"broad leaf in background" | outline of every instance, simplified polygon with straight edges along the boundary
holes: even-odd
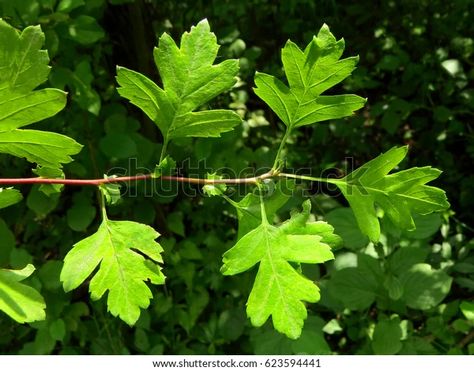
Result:
[[[402,300],[411,308],[425,310],[431,309],[437,305],[446,297],[450,290],[453,279],[442,270],[435,270],[428,264],[420,263],[412,266],[400,275],[400,281],[403,291]]]
[[[444,191],[438,188],[425,185],[435,179],[441,174],[440,170],[428,166],[420,168],[416,167],[394,173],[387,174],[392,170],[403,160],[408,151],[407,147],[395,147],[365,164],[345,177],[337,180],[330,179],[326,181],[337,185],[348,201],[353,211],[362,232],[375,242],[379,240],[380,234],[380,226],[376,211],[375,205],[379,206],[390,219],[395,226],[402,229],[412,230],[416,227],[413,218],[414,213],[424,215],[447,209],[449,205]]]
[[[82,44],[86,45],[94,43],[104,37],[104,31],[97,22],[96,18],[86,15],[80,15],[76,18],[68,21],[68,35],[71,39],[76,41]]]
[[[392,355],[397,353],[401,350],[402,346],[402,329],[400,325],[400,319],[396,314],[393,318],[380,320],[375,326],[372,338],[372,348],[375,354],[380,355]]]
[[[304,321],[308,315],[303,301],[316,303],[320,297],[317,285],[299,273],[290,263],[309,263],[313,264],[322,263],[334,258],[330,246],[325,242],[335,240],[332,227],[326,224],[315,225],[308,222],[311,201],[307,200],[304,204],[302,213],[293,214],[292,218],[278,227],[270,225],[265,214],[264,206],[262,204],[262,218],[259,226],[246,234],[228,251],[223,256],[223,265],[220,271],[225,275],[234,275],[249,270],[255,265],[259,265],[258,272],[247,303],[247,313],[253,325],[258,327],[263,325],[271,315],[275,329],[292,339],[296,339],[300,336]]]
[[[234,111],[218,109],[193,112],[213,98],[232,87],[236,81],[236,76],[239,69],[237,60],[227,60],[213,66],[219,47],[215,36],[211,31],[206,19],[191,28],[191,31],[183,34],[179,48],[168,34],[164,33],[160,38],[158,47],[154,49],[154,58],[163,83],[163,89],[156,85],[153,81],[141,74],[123,67],[117,66],[117,81],[120,86],[117,90],[121,96],[128,99],[135,105],[144,111],[148,116],[159,128],[163,134],[165,143],[174,138],[185,137],[218,137],[221,133],[229,131],[242,121]]]
[[[352,94],[326,96],[321,94],[351,75],[358,61],[358,57],[352,57],[340,60],[345,47],[344,39],[337,41],[329,29],[327,25],[323,25],[319,32],[307,46],[303,52],[298,46],[289,40],[282,50],[282,60],[289,87],[273,76],[263,73],[255,73],[255,93],[269,105],[287,127],[288,132],[294,128],[322,121],[345,117],[364,106],[366,99]]]
[[[353,212],[350,208],[345,207],[343,208],[336,208],[325,215],[325,220],[334,227],[335,233],[343,239],[345,247],[356,250],[366,246],[369,242],[368,237],[361,233]]]
[[[335,298],[342,302],[344,306],[352,310],[363,310],[369,307],[375,301],[376,297],[380,290],[383,279],[383,274],[379,262],[374,258],[365,254],[357,254],[357,267],[350,267],[335,271],[331,273],[331,278],[329,281],[329,288],[328,293]]]
[[[39,26],[31,26],[26,28],[20,33],[4,21],[0,19],[0,72],[0,153],[5,153],[20,157],[47,167],[60,168],[62,163],[67,163],[72,161],[70,156],[78,153],[83,147],[72,139],[62,135],[50,132],[27,130],[18,130],[18,128],[28,125],[52,116],[64,108],[66,101],[66,93],[60,90],[48,88],[39,90],[33,90],[47,79],[50,70],[47,51],[41,49],[44,42],[44,35]]]
[[[93,301],[101,298],[108,289],[109,293],[107,301],[108,309],[114,316],[118,316],[129,325],[133,325],[138,319],[140,315],[140,308],[148,308],[152,294],[145,282],[149,280],[154,284],[164,284],[164,276],[161,272],[158,263],[163,262],[161,257],[162,247],[154,241],[159,235],[153,228],[139,223],[128,221],[111,221],[105,218],[96,233],[79,242],[69,251],[64,260],[64,265],[60,277],[66,292],[76,288],[84,282],[93,272],[99,266],[98,270],[91,279],[89,289]]]
[[[313,315],[309,315],[306,321],[305,326],[302,331],[301,336],[296,340],[289,339],[282,335],[274,332],[271,328],[265,329],[253,329],[250,335],[250,341],[253,345],[255,354],[269,355],[295,354],[302,355],[306,354],[311,355],[319,354],[317,355],[331,354],[331,349],[324,336],[323,329],[325,321],[319,317]]]
[[[442,270],[435,270],[428,264],[422,262],[426,257],[427,253],[421,248],[408,247],[399,249],[389,258],[387,266],[388,270],[383,273],[379,260],[365,254],[357,254],[357,267],[349,267],[332,272],[329,282],[329,293],[340,301],[348,308],[354,310],[364,310],[370,307],[377,298],[385,298],[389,297],[395,300],[399,300],[409,307],[415,309],[428,310],[439,304],[447,295],[451,289],[452,278]]]
[[[29,264],[24,268],[20,270],[0,269],[0,310],[4,312],[17,322],[22,323],[44,320],[46,315],[45,310],[46,306],[43,298],[38,291],[29,286],[22,283],[21,282],[32,274],[35,269],[33,265]]]

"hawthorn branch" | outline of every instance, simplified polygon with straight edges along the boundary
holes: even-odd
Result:
[[[0,185],[12,185],[35,184],[59,184],[75,186],[98,186],[102,184],[124,182],[130,182],[151,179],[153,179],[152,174],[147,174],[141,175],[119,177],[111,177],[100,179],[71,179],[49,178],[38,177],[32,178],[0,178]],[[256,184],[266,179],[277,177],[279,174],[273,170],[258,176],[243,178],[215,179],[192,178],[177,176],[162,176],[157,179],[160,179],[182,183],[199,184]]]

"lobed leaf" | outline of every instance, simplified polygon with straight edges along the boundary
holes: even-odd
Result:
[[[435,179],[441,174],[440,170],[429,167],[412,168],[395,173],[387,174],[392,170],[403,160],[407,153],[408,147],[395,147],[365,164],[344,178],[336,180],[327,180],[337,185],[348,201],[354,213],[361,231],[373,241],[378,241],[380,234],[380,226],[376,211],[375,205],[380,206],[395,226],[403,229],[412,230],[416,227],[413,218],[413,213],[424,215],[435,212],[445,210],[449,205],[444,191],[438,188],[425,185]]]
[[[20,33],[6,22],[0,19],[0,44],[2,47],[2,53],[0,53],[0,85],[3,88],[8,87],[9,89],[21,92],[29,92],[45,81],[49,75],[50,67],[48,66],[49,60],[47,51],[41,49],[44,43],[45,38],[40,26],[30,26],[26,28]]]
[[[303,212],[292,215],[291,219],[277,227],[270,225],[265,217],[261,220],[261,224],[240,238],[236,244],[223,255],[223,265],[220,271],[225,275],[234,275],[250,269],[258,263],[258,272],[247,303],[247,313],[254,326],[262,326],[271,315],[275,329],[294,340],[300,336],[304,321],[307,316],[307,312],[303,302],[317,302],[320,297],[318,288],[315,283],[305,277],[294,268],[291,263],[321,263],[334,258],[329,244],[338,239],[332,232],[332,227],[322,222],[312,223],[308,222],[311,201],[307,200],[303,205]]]
[[[257,72],[255,78],[255,93],[269,105],[290,131],[294,128],[327,120],[341,118],[350,115],[356,110],[364,106],[366,100],[356,95],[344,95],[324,96],[320,95],[352,74],[358,61],[358,57],[352,57],[340,60],[345,45],[343,39],[337,41],[330,31],[327,25],[323,25],[319,32],[307,46],[303,52],[298,46],[289,40],[282,50],[282,60],[289,86],[273,76]]]
[[[57,89],[44,89],[27,93],[20,93],[5,89],[0,91],[0,132],[7,131],[28,125],[33,123],[53,116],[64,108],[66,103],[66,93]]]
[[[40,49],[44,43],[44,35],[39,26],[29,26],[20,33],[0,18],[0,47],[2,51],[0,55],[0,131],[6,131],[30,124],[52,116],[64,108],[66,101],[66,93],[57,89],[45,89],[37,91],[31,91],[46,80],[50,70],[47,51]]]
[[[238,60],[227,60],[215,65],[213,64],[219,48],[215,36],[211,31],[206,19],[191,28],[190,32],[183,33],[179,48],[169,35],[165,33],[160,37],[159,44],[154,50],[154,59],[163,83],[163,89],[148,78],[137,72],[117,66],[117,81],[120,86],[117,90],[122,97],[129,99],[131,103],[143,110],[147,115],[158,127],[162,133],[166,142],[174,138],[187,137],[219,137],[221,133],[229,131],[242,121],[235,112],[228,110],[210,110],[195,112],[194,111],[218,95],[229,89],[235,84],[238,71]]]
[[[45,319],[45,303],[43,298],[38,291],[31,287],[20,282],[32,274],[35,269],[33,265],[29,264],[26,267],[20,270],[0,269],[0,310],[4,312],[17,322],[21,323],[39,321]]]
[[[4,153],[19,157],[25,157],[29,162],[33,162],[45,167],[54,168],[60,168],[62,163],[68,163],[72,161],[71,155],[78,154],[83,146],[71,138],[63,135],[51,132],[32,130],[25,130],[17,129],[0,133],[0,153]]]
[[[0,82],[0,152],[26,158],[29,162],[35,162],[41,165],[54,168],[60,168],[62,164],[72,161],[70,156],[80,152],[81,146],[72,139],[58,134],[38,131],[16,130],[19,128],[53,116],[66,106],[66,92],[56,89],[33,90],[46,81],[50,70],[49,64],[49,58],[46,50],[41,49],[45,38],[40,26],[29,26],[20,33],[4,21],[0,19]]]
[[[149,280],[152,284],[164,284],[164,276],[161,272],[158,263],[163,262],[161,257],[162,247],[154,241],[159,235],[153,228],[139,223],[128,221],[111,221],[105,218],[96,233],[79,242],[69,251],[64,260],[64,265],[60,277],[66,292],[76,288],[93,274],[89,288],[92,300],[98,300],[108,291],[107,305],[109,310],[114,316],[118,316],[129,325],[133,325],[138,319],[140,315],[140,308],[148,308],[152,294],[145,282]],[[98,268],[97,272],[92,274]]]

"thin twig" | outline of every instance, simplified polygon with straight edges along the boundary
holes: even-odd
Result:
[[[54,179],[38,177],[34,178],[0,178],[0,185],[40,184],[58,184],[78,186],[86,186],[84,185],[98,186],[102,184],[146,180],[152,178],[152,174],[141,175],[120,177],[111,177],[100,179],[64,179],[54,178]],[[255,184],[265,179],[266,179],[278,176],[278,173],[271,171],[261,175],[247,178],[215,179],[191,178],[176,176],[161,176],[160,179],[185,183],[200,184]]]

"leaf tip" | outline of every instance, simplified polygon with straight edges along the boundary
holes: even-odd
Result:
[[[67,293],[71,291],[75,288],[73,284],[69,280],[62,277],[62,273],[61,272],[60,280],[62,283],[63,289],[65,293]]]
[[[220,273],[225,276],[235,275],[234,274],[229,265],[226,264],[230,261],[229,260],[225,255],[227,254],[224,254],[222,261],[223,264],[221,268],[220,269]]]
[[[331,31],[330,30],[329,26],[325,23],[323,23],[323,25],[321,27],[319,32],[323,31],[327,32]]]
[[[209,28],[209,23],[207,18],[206,18],[202,19],[202,20],[198,22],[197,26],[198,26],[202,25],[201,26]]]

